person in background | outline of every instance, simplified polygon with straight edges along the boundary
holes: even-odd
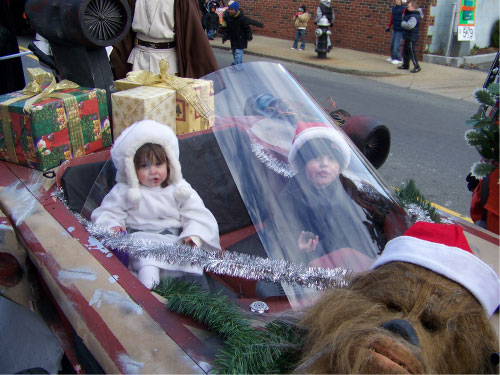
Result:
[[[198,1],[199,5],[199,8],[201,12],[201,20],[202,26],[205,31],[206,28],[205,23],[205,19],[208,12],[207,6],[209,1],[210,0],[200,0]]]
[[[423,18],[423,13],[415,1],[410,1],[407,5],[401,24],[403,31],[403,38],[404,42],[403,49],[403,64],[397,68],[399,69],[408,70],[410,61],[412,61],[414,68],[410,73],[417,73],[421,71],[417,58],[416,51],[416,44],[418,40],[420,23]]]
[[[390,57],[386,61],[396,65],[402,63],[401,48],[403,29],[401,26],[401,23],[403,19],[403,14],[405,10],[405,6],[402,4],[402,0],[394,0],[394,5],[391,10],[391,17],[389,22],[385,30],[386,32],[390,32],[391,25],[393,30],[392,35],[390,49]]]
[[[205,25],[207,33],[208,39],[210,40],[214,40],[214,38],[217,33],[217,32],[219,25],[219,16],[216,12],[217,6],[217,2],[215,1],[210,1],[208,4],[209,11],[205,17]]]
[[[293,45],[291,49],[298,49],[298,44],[300,38],[301,40],[301,45],[299,50],[304,51],[305,49],[305,40],[306,42],[305,34],[308,22],[310,18],[310,14],[306,12],[306,5],[301,5],[303,6],[299,7],[297,12],[293,18],[296,29],[295,37]]]
[[[125,78],[127,74],[135,63],[136,69],[143,69],[158,72],[158,61],[168,56],[169,65],[175,74],[173,66],[177,67],[176,72],[178,76],[189,78],[199,78],[219,69],[217,61],[200,22],[200,13],[197,3],[193,0],[164,0],[156,2],[144,0],[126,0],[133,12],[133,26],[123,40],[113,45],[113,50],[110,55],[110,59],[115,79]],[[135,48],[136,52],[131,53]]]
[[[315,24],[319,24],[318,23],[322,17],[326,17],[330,24],[330,28],[333,24],[335,17],[333,9],[331,6],[331,0],[320,0],[320,3],[317,9],[315,21]],[[329,35],[328,38],[328,52],[330,52],[332,48],[332,45],[331,40]]]
[[[5,0],[0,0],[0,56],[4,56],[19,53],[19,48],[16,33],[16,27],[13,16],[8,6],[8,2]],[[20,57],[9,59],[0,61],[0,94],[4,94],[23,89],[25,84],[22,62]]]
[[[234,59],[232,65],[238,65],[243,63],[243,54],[248,45],[248,41],[251,41],[253,38],[249,20],[244,14],[242,10],[241,10],[237,1],[233,1],[228,7],[228,15],[225,19],[227,24],[225,33],[222,39],[223,44],[226,40],[230,40],[231,48]]]

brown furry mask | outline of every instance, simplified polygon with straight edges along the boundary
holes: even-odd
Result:
[[[490,356],[499,350],[498,338],[482,306],[470,292],[460,285],[430,270],[409,263],[393,262],[366,273],[356,276],[348,288],[335,289],[326,293],[307,313],[301,323],[308,333],[302,359],[295,371],[301,373],[498,373],[498,367],[491,363]]]

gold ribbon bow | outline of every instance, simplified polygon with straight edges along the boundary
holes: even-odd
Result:
[[[25,103],[23,108],[24,112],[29,113],[32,111],[33,105],[35,102],[47,97],[50,97],[54,91],[79,87],[79,85],[69,80],[63,80],[58,83],[56,83],[55,77],[50,73],[40,68],[28,68],[26,69],[29,80],[29,82],[22,91],[24,96],[16,99],[20,100],[25,98],[29,98]],[[43,90],[43,84],[48,81],[51,81]]]
[[[139,70],[127,73],[127,80],[147,86],[151,86],[161,82],[168,88],[174,90],[184,97],[184,98],[195,110],[201,117],[208,121],[215,113],[202,101],[197,92],[191,85],[195,81],[194,79],[180,78],[174,75],[168,74],[169,64],[166,59],[162,59],[159,64],[160,74],[155,74],[151,71]]]
[[[46,97],[58,97],[64,100],[66,94],[58,93],[54,93],[54,91],[70,88],[75,88],[79,87],[76,83],[66,80],[56,83],[55,78],[51,73],[47,72],[40,68],[27,68],[26,71],[29,78],[29,82],[23,90],[21,91],[23,95],[16,96],[0,103],[0,108],[1,118],[0,125],[2,126],[10,162],[18,162],[15,146],[16,141],[13,135],[8,106],[21,100],[28,99],[25,103],[23,109],[26,113],[30,113],[35,102]],[[79,120],[78,115],[75,119],[69,118],[69,126],[71,134],[71,128],[80,129]],[[73,104],[77,106],[76,99],[72,96]],[[43,87],[48,81],[48,86]],[[83,135],[81,135],[82,142],[83,144]]]

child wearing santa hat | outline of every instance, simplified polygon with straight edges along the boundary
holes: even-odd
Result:
[[[184,244],[215,250],[220,250],[218,225],[213,215],[206,207],[197,193],[182,176],[179,158],[179,149],[177,137],[171,128],[152,120],[142,120],[125,129],[116,140],[111,151],[112,160],[117,169],[116,184],[103,200],[100,206],[92,212],[91,219],[93,223],[104,226],[116,232],[126,231],[139,239]],[[131,257],[131,268],[137,272],[138,278],[149,290],[160,282],[160,270],[187,272],[191,274],[201,275],[204,271],[199,267],[171,264],[157,260],[153,257]]]
[[[401,235],[406,229],[406,221],[402,212],[396,208],[395,204],[378,192],[374,187],[363,181],[354,181],[353,173],[346,173],[351,160],[351,150],[342,133],[328,124],[320,123],[298,122],[296,131],[288,157],[289,163],[298,172],[287,184],[279,194],[276,208],[273,213],[273,227],[267,231],[276,236],[275,243],[280,243],[282,252],[293,261],[316,266],[349,268],[358,271],[366,270],[389,239],[394,235]],[[386,218],[389,214],[395,218],[391,224],[391,236],[386,233]]]

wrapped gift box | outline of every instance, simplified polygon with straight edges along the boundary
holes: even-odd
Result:
[[[212,115],[207,119],[203,118],[183,96],[182,91],[176,93],[176,103],[175,107],[176,113],[176,135],[207,129],[213,126],[214,122],[214,116]],[[214,97],[213,82],[208,80],[196,79],[184,79],[187,85],[190,85],[198,94],[201,101],[213,112],[214,110]],[[116,91],[120,91],[138,87],[143,85],[141,83],[135,82],[126,78],[115,81],[115,87]],[[149,87],[160,87],[167,88],[168,86],[164,83],[155,83]]]
[[[176,132],[176,111],[176,98],[175,91],[170,89],[148,86],[140,86],[128,90],[112,93],[113,133],[114,139],[127,127],[138,121],[145,119],[155,120],[170,127]]]
[[[93,88],[89,89],[80,87],[75,89],[67,89],[54,91],[50,96],[35,102],[30,113],[23,112],[23,107],[27,99],[20,91],[0,96],[0,159],[35,168],[43,171],[60,165],[62,161],[84,155],[99,150],[112,144],[112,138],[105,90]]]

